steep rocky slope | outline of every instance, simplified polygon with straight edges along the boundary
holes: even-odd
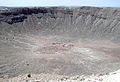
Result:
[[[82,74],[86,75],[94,73],[94,74],[103,72],[104,73],[114,71],[120,68],[120,32],[120,9],[118,8],[109,8],[87,7],[71,8],[59,7],[55,7],[47,8],[43,7],[37,8],[38,7],[34,8],[0,8],[0,77],[4,77],[7,75],[8,77],[12,77],[20,74],[29,73],[45,73],[65,75],[82,75]]]
[[[64,8],[54,7],[52,8],[11,8],[1,9],[0,14],[0,16],[1,28],[7,26],[5,27],[10,28],[11,26],[14,30],[15,28],[18,33],[20,31],[26,33],[27,31],[31,31],[35,32],[37,31],[41,31],[45,30],[46,32],[55,33],[61,32],[62,33],[68,33],[72,35],[75,35],[79,37],[83,37],[97,38],[103,38],[112,40],[119,41],[120,37],[119,34],[120,30],[119,26],[120,28],[120,9],[118,8],[105,8],[89,7],[71,8]],[[3,24],[3,23],[7,23],[7,24]],[[2,25],[6,25],[4,26]]]

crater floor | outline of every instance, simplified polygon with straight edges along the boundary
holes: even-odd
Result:
[[[112,43],[113,42],[103,40],[99,41],[85,40],[83,41],[79,39],[79,41],[77,38],[77,40],[71,37],[68,38],[60,36],[37,36],[31,35],[33,36],[28,35],[24,35],[24,36],[15,37],[14,40],[10,41],[0,40],[0,76],[3,77],[7,74],[10,78],[11,77],[21,74],[32,73],[38,73],[36,74],[43,73],[57,74],[64,75],[84,75],[101,73],[106,73],[117,70],[120,68],[120,57],[119,55],[120,51],[120,47],[118,44]]]

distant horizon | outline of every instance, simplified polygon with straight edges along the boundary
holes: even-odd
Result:
[[[0,0],[0,6],[7,7],[53,7],[55,6],[60,7],[58,6],[67,7],[77,7],[86,6],[101,7],[120,7],[120,0]]]
[[[120,8],[120,7],[115,7],[103,6],[104,7],[100,6],[102,7],[98,6],[0,6],[0,8],[23,8],[24,7],[29,8],[40,7],[44,7],[48,8],[53,7],[61,7],[72,8],[85,7],[92,7],[105,8]]]

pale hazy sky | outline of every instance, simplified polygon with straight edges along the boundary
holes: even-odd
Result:
[[[28,6],[92,6],[107,7],[120,7],[120,0],[0,0],[0,6],[15,6],[19,7],[20,6],[25,6],[23,7]]]

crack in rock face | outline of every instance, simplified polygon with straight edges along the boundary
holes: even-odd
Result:
[[[14,77],[23,74],[42,74],[40,73],[48,74],[46,73],[52,74],[72,76],[73,75],[87,75],[101,73],[106,73],[117,70],[120,68],[120,12],[119,14],[120,10],[119,8],[110,8],[88,7],[69,8],[65,7],[51,7],[47,8],[43,7],[38,7],[34,8],[0,8],[0,77],[5,78]]]

